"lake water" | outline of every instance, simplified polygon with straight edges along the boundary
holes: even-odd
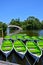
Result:
[[[43,36],[43,30],[25,30],[19,33],[24,33],[30,36]]]
[[[19,33],[23,33],[28,35],[31,36],[42,36],[43,34],[43,30],[21,30],[23,31]],[[9,34],[8,30],[7,29],[7,34]],[[15,31],[17,31],[16,29]],[[12,31],[12,33],[13,33],[13,32]]]

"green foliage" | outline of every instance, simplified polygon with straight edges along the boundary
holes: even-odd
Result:
[[[0,21],[0,28],[2,28],[3,23]]]
[[[21,27],[25,30],[32,30],[30,29],[34,30],[35,28],[35,30],[39,29],[43,29],[43,20],[41,23],[39,19],[34,17],[35,16],[29,16],[27,19],[21,22],[20,19],[14,19],[16,20],[12,19],[10,23],[10,24],[15,25],[17,25]]]
[[[14,19],[16,20],[12,19],[10,23],[10,25],[14,25],[21,26],[20,19]]]
[[[29,16],[26,20],[22,21],[21,22],[19,18],[17,19],[12,19],[9,25],[16,25],[21,27],[22,28],[24,29],[22,30],[34,30],[43,29],[43,20],[41,23],[39,19],[33,16]],[[6,34],[7,26],[7,24],[0,21],[0,30],[2,28],[3,30],[4,36]],[[12,30],[9,32],[14,32],[15,28],[14,27],[14,31],[11,27],[10,29]],[[1,32],[2,31],[0,31],[0,32]],[[0,35],[1,35],[1,34],[0,33]]]
[[[1,28],[0,33],[0,37],[2,34],[1,35],[3,29],[4,36],[6,34],[7,24],[2,22],[0,22],[0,23],[0,30]]]
[[[43,30],[43,20],[41,23],[41,27]]]
[[[26,29],[40,29],[41,28],[41,24],[38,18],[36,18],[32,16],[30,16],[30,18],[29,16],[25,22],[28,23],[26,25]]]
[[[4,35],[6,35],[7,25],[8,24],[3,23],[3,25],[2,26]]]

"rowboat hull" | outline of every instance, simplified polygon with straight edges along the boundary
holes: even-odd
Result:
[[[16,53],[22,60],[25,56],[26,52],[22,53],[24,52],[18,52],[15,50]]]
[[[21,57],[21,59],[23,59],[27,51],[27,50],[23,42],[18,40],[17,39],[14,43],[14,47],[13,45],[14,51],[17,53],[15,54],[19,54],[17,55]]]
[[[23,59],[25,55],[25,52],[24,54],[21,52],[17,52],[18,55]]]
[[[38,47],[39,46],[32,42],[27,42],[26,47],[28,51],[28,53],[30,53],[30,55],[36,60],[39,59],[42,56],[42,52],[41,49]],[[29,44],[30,43],[30,48],[29,49],[27,44]],[[31,47],[32,44],[35,44],[33,47]],[[36,48],[38,48],[36,49]],[[37,51],[37,50],[39,50]],[[35,51],[34,50],[35,50]],[[38,52],[38,53],[37,53]]]
[[[42,51],[41,50],[41,55],[38,56],[28,51],[28,52],[38,63],[39,60],[42,55]]]
[[[12,51],[13,50],[9,51],[5,51],[7,52],[3,51],[2,52],[6,57],[7,58],[10,54]]]

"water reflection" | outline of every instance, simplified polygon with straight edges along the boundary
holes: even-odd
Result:
[[[21,32],[19,33],[24,33],[30,36],[38,36],[43,35],[43,30],[24,30]],[[9,35],[9,30],[7,28],[7,32]],[[15,31],[16,31],[16,30],[15,29]],[[13,30],[13,32],[14,32],[14,31]]]
[[[43,30],[40,30],[39,33],[40,37],[41,36],[43,35]]]
[[[20,33],[29,35],[30,36],[38,36],[43,35],[43,30],[24,30],[21,32]]]

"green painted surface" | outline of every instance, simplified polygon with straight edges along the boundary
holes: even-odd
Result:
[[[12,50],[12,48],[13,46],[11,41],[9,40],[4,40],[1,47],[2,51],[8,51]]]
[[[17,39],[16,35],[12,35],[11,38],[11,39],[16,40]]]
[[[23,42],[18,40],[17,39],[14,43],[14,49],[18,52],[25,52],[26,50],[26,48]]]
[[[25,38],[23,36],[18,34],[17,37],[17,39],[19,39],[23,40]]]
[[[42,40],[43,40],[43,36],[39,36],[39,39]]]
[[[24,39],[27,40],[31,40],[31,37],[26,35],[25,37],[24,35]]]
[[[29,51],[34,54],[38,56],[41,55],[41,51],[39,47],[33,42],[31,41],[27,41],[26,46],[28,50]]]
[[[32,36],[32,40],[39,40],[39,38],[35,36]]]
[[[14,45],[14,49],[18,52],[25,52],[27,50],[34,54],[38,56],[41,55],[41,51],[40,48],[43,49],[43,39],[42,41],[43,37],[43,36],[40,36],[40,38],[35,36],[29,37],[31,36],[27,36],[26,34],[15,34],[17,35],[8,36],[8,35],[4,38],[10,39],[10,38],[14,40],[15,40]],[[7,40],[2,43],[2,47],[1,47],[3,51],[7,51],[12,49],[13,47],[12,42],[8,40]],[[41,41],[38,41],[39,48],[35,42],[29,41],[26,42],[26,48],[23,42],[21,41],[20,40],[39,40]],[[21,39],[19,40],[18,40],[16,39]],[[26,49],[27,46],[28,49]],[[8,48],[8,49],[7,50],[7,48]]]
[[[3,38],[7,39],[10,39],[11,36],[8,35]]]
[[[39,40],[41,41],[38,41],[38,45],[42,50],[43,48],[43,40]]]

